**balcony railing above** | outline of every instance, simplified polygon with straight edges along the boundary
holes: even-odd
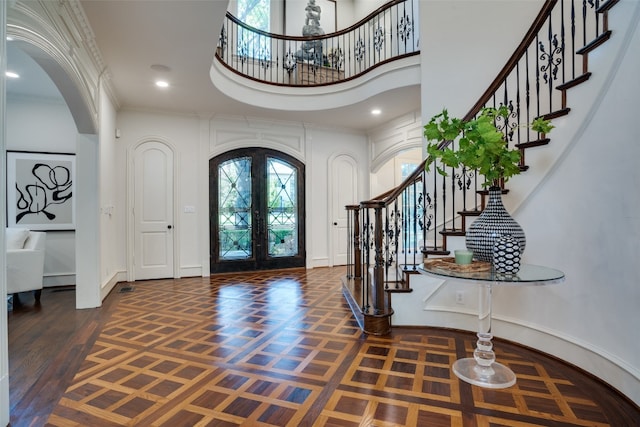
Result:
[[[383,6],[353,26],[337,32],[320,36],[294,36],[278,35],[258,30],[247,25],[228,13],[224,22],[216,52],[216,58],[232,71],[244,77],[265,83],[284,86],[319,86],[342,82],[355,78],[385,63],[419,53],[418,0],[395,0]]]

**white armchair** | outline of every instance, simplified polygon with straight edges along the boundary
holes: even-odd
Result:
[[[13,294],[13,303],[14,307],[20,305],[20,301],[18,296],[18,292],[34,291],[34,295],[36,302],[40,301],[41,292],[43,287],[43,278],[46,232],[37,232],[19,228],[6,228],[7,256],[7,295]]]

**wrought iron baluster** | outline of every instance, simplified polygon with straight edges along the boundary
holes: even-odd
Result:
[[[572,63],[572,79],[576,77],[576,57],[575,53],[577,49],[576,44],[576,11],[575,0],[572,0],[571,5],[571,14],[570,18],[571,22],[571,41]]]
[[[383,246],[382,259],[382,266],[384,269],[384,278],[383,280],[385,289],[388,289],[389,277],[389,270],[391,262],[390,250],[392,238],[392,230],[390,226],[391,222],[389,211],[389,207],[385,207],[383,221],[384,221],[383,228],[383,238],[382,242]]]
[[[402,216],[401,220],[402,236],[402,241],[403,263],[405,266],[407,265],[408,253],[409,250],[407,246],[408,238],[408,222],[411,218],[408,214],[409,205],[408,201],[409,193],[409,187],[402,192],[401,196],[402,204],[401,202]]]
[[[583,37],[582,44],[584,47],[587,43],[587,35],[586,31],[587,25],[586,26],[587,18],[587,0],[583,0],[582,9],[582,29]]]
[[[434,216],[433,223],[433,246],[434,250],[438,249],[437,237],[438,229],[437,225],[439,209],[438,208],[438,203],[439,197],[437,185],[437,180],[433,179],[434,184],[433,189]]]
[[[353,211],[347,205],[347,235],[348,239],[347,256],[347,279],[353,279],[353,265],[354,267],[353,255],[355,244],[353,233]]]
[[[363,275],[362,272],[362,244],[361,231],[365,228],[361,226],[360,219],[360,214],[361,210],[359,206],[354,206],[354,226],[353,235],[355,240],[354,243],[354,258],[355,262],[354,269],[354,278],[357,280],[362,280]]]
[[[536,91],[535,95],[536,99],[536,115],[540,115],[540,63],[539,65],[540,60],[539,55],[536,55]],[[539,35],[536,35],[536,41],[535,46],[539,46],[540,41],[539,40]]]
[[[521,122],[521,100],[520,96],[521,92],[520,69],[520,61],[516,66],[516,107],[516,122],[519,123]],[[515,144],[518,144],[524,141],[521,138],[521,126],[516,126],[517,133],[516,134],[516,139]]]
[[[416,269],[417,259],[418,232],[418,209],[417,184],[415,183],[411,186],[412,190],[411,194],[413,201],[412,228],[412,235],[411,239],[412,243],[413,259],[412,265],[414,271]]]
[[[525,55],[525,94],[526,116],[526,122],[529,123],[531,122],[531,96],[530,77],[529,72],[530,68],[529,49],[527,49]],[[526,136],[527,140],[530,140],[530,131],[528,127],[526,131]]]

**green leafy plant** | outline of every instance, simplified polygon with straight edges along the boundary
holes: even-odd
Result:
[[[462,165],[468,169],[477,170],[479,174],[485,177],[484,185],[499,185],[501,180],[507,181],[511,177],[520,173],[520,150],[509,148],[504,138],[504,133],[497,128],[496,123],[500,121],[506,123],[510,112],[505,105],[499,108],[484,108],[475,119],[464,121],[458,118],[450,117],[446,109],[434,116],[424,128],[424,135],[427,141],[435,141],[427,144],[427,154],[431,161],[426,164],[426,171],[430,169],[430,164],[439,159],[442,165],[455,168]],[[548,133],[553,127],[547,119],[537,118],[530,124],[525,124],[534,131],[544,134]],[[457,141],[457,149],[452,149],[450,143],[447,147],[440,148],[441,141]],[[442,166],[436,166],[437,171],[444,176],[448,175]]]

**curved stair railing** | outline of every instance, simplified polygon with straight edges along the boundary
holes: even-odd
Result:
[[[256,29],[240,21],[228,12],[224,21],[216,52],[216,58],[227,68],[240,76],[264,83],[283,86],[321,86],[350,80],[362,75],[388,62],[419,54],[418,0],[394,0],[381,7],[351,27],[337,32],[320,36],[290,36],[273,34]]]
[[[425,159],[420,166],[395,189],[358,205],[347,206],[351,244],[344,293],[362,329],[370,334],[384,334],[390,331],[392,310],[389,292],[409,292],[408,275],[416,273],[423,256],[448,255],[447,236],[464,236],[468,219],[479,215],[483,208],[486,194],[479,176],[473,171],[462,168],[450,171],[446,178],[425,171],[425,164],[431,159]],[[510,114],[506,122],[496,124],[504,132],[506,144],[519,149],[521,154],[520,169],[525,172],[528,168],[525,153],[532,148],[547,145],[551,140],[543,134],[537,134],[518,125],[539,117],[551,119],[569,114],[567,95],[569,89],[589,79],[588,54],[610,38],[611,32],[608,27],[608,12],[619,0],[547,0],[519,45],[495,79],[462,120],[472,119],[485,107],[507,106]],[[443,140],[441,146],[455,143]]]

